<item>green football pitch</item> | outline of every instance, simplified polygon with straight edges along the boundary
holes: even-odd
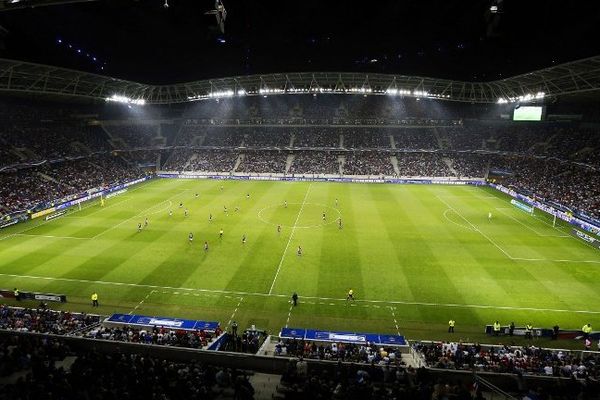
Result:
[[[335,330],[402,334],[409,338],[448,339],[447,320],[457,320],[455,339],[493,341],[483,335],[484,326],[498,319],[503,325],[512,321],[521,326],[528,322],[539,327],[579,328],[586,322],[600,328],[600,252],[568,234],[571,227],[560,224],[554,227],[550,218],[540,212],[533,216],[510,206],[509,198],[489,188],[464,186],[154,179],[107,200],[102,208],[97,199],[52,221],[36,220],[0,231],[0,288],[67,294],[69,303],[50,305],[54,308],[107,314],[126,313],[219,321],[224,328],[235,319],[241,328],[252,325],[276,333],[284,326]],[[89,297],[95,291],[99,294],[100,308],[92,309]],[[299,294],[299,305],[292,308],[289,298],[294,291]],[[354,291],[356,301],[345,301],[349,288]],[[147,218],[149,223],[139,233],[137,227]]]

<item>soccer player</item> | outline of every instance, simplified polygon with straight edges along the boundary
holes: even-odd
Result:
[[[488,221],[491,221],[492,217],[492,213],[491,212],[492,211],[488,212]]]
[[[209,246],[207,241],[205,241],[204,244],[204,250],[205,252],[209,250]]]
[[[322,216],[322,220],[325,221],[326,219],[326,214],[323,210]]]
[[[141,232],[142,228],[142,223],[138,223],[138,233]]]
[[[222,191],[224,190],[224,186],[222,184],[220,187],[221,192]]]
[[[199,194],[197,193],[195,193],[195,197],[198,198],[199,196]]]
[[[148,219],[146,216],[144,223],[144,227],[147,227],[148,225]]]
[[[292,295],[292,302],[293,306],[297,306],[298,300],[298,296],[296,292],[295,291]]]
[[[184,217],[187,217],[188,215],[188,211],[187,207],[184,211]]]
[[[227,213],[228,211],[226,206],[224,206],[224,213]]]
[[[173,211],[171,210],[169,210],[169,217],[172,217],[173,213]]]
[[[212,213],[210,213],[209,216],[209,222],[212,222]]]
[[[280,234],[281,232],[281,225],[277,225],[277,233]]]
[[[248,192],[246,198],[249,199],[250,198],[250,194]]]
[[[335,205],[337,208],[338,204],[338,198],[336,198],[335,201]]]
[[[353,296],[353,290],[351,289],[349,289],[346,300],[355,300]]]
[[[219,232],[219,238],[222,239],[224,232],[222,228],[221,228]]]
[[[183,207],[183,203],[181,202],[180,201],[179,208],[182,208]]]
[[[239,211],[239,207],[237,205],[235,208],[235,212],[238,212]]]
[[[287,201],[284,201],[284,208],[287,208],[288,204]]]
[[[191,231],[188,236],[189,243],[191,244],[193,241],[193,234]]]
[[[246,236],[247,235],[243,234],[242,239],[242,244],[245,244],[246,242]]]
[[[298,256],[301,256],[302,254],[302,250],[301,246],[298,246],[297,253]]]
[[[339,229],[342,229],[343,225],[342,226],[342,221],[341,217],[339,218],[338,219],[338,225]]]

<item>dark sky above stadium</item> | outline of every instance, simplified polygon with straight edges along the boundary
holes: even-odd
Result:
[[[500,13],[492,14],[489,7],[501,0],[452,1],[414,0],[373,1],[281,0],[223,0],[227,13],[224,35],[217,30],[215,17],[203,14],[214,7],[214,0],[168,0],[169,8],[163,8],[164,0],[106,0],[94,2],[0,11],[0,56],[83,70],[148,83],[170,83],[218,77],[276,72],[312,71],[374,72],[417,75],[466,80],[492,80],[581,58],[600,54],[600,1],[568,1],[506,0],[499,2]]]

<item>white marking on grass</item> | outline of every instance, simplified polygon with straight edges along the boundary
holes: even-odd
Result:
[[[443,214],[444,217],[450,222],[460,227],[473,231],[474,230],[470,227],[456,222],[451,219],[447,216],[448,211],[452,211],[455,212],[451,209],[446,209]]]
[[[242,296],[272,297],[281,298],[288,298],[289,296],[285,294],[271,294],[256,292],[229,291],[223,290],[209,289],[161,286],[155,285],[91,280],[67,278],[47,277],[23,275],[0,273],[0,276],[16,278],[81,283],[99,285],[135,287],[157,289],[188,291],[204,293],[232,294]],[[600,311],[560,309],[524,307],[470,304],[421,302],[396,300],[375,300],[361,299],[354,302],[371,304],[375,308],[381,308],[378,304],[391,305],[403,305],[416,306],[439,307],[473,308],[526,311],[578,313],[585,314],[600,314]],[[340,305],[347,304],[346,298],[338,298],[307,296],[303,296],[303,299],[327,301],[339,301]],[[319,304],[324,305],[327,303],[305,301],[306,304]]]
[[[244,298],[242,297],[241,297],[229,320],[225,328],[225,332],[227,329],[231,324],[234,319],[235,315],[237,312]]]
[[[305,204],[312,185],[312,183],[310,183],[305,194],[302,204],[300,208],[293,226],[287,243],[281,258],[275,275],[270,288],[268,294],[272,294],[272,292],[282,265],[286,254],[294,234],[296,227]]]
[[[325,226],[336,223],[340,219],[342,215],[340,211],[334,207],[319,203],[288,203],[288,205],[313,205],[318,206],[325,209],[331,209],[337,212],[337,217],[332,219],[328,222],[319,224],[311,225],[295,225],[295,230],[296,229],[308,229],[317,228]],[[278,224],[268,221],[262,217],[262,213],[266,210],[276,207],[283,207],[279,204],[278,204],[265,207],[258,211],[258,219],[267,224],[272,226],[276,226],[280,225],[287,228],[294,228],[294,226],[291,226],[282,224]]]
[[[531,258],[514,257],[501,247],[494,241],[486,235],[481,231],[461,214],[440,197],[436,196],[438,199],[451,209],[471,226],[475,229],[474,230],[480,234],[498,249],[508,258],[513,261],[532,261],[555,262],[582,263],[587,263],[600,264],[600,261],[594,260],[583,260],[561,259],[553,259]]]
[[[86,237],[80,237],[66,236],[46,235],[29,234],[21,233],[16,233],[18,234],[14,234],[14,236],[37,237],[47,238],[60,239],[68,239],[85,240],[89,240],[92,238]]]
[[[510,218],[514,221],[528,229],[533,232],[540,237],[568,237],[568,235],[543,234],[539,232],[528,224],[524,223],[511,215],[510,214],[505,212],[500,208],[495,208],[499,211],[504,215]]]
[[[396,329],[398,335],[400,336],[400,333],[398,323],[395,314],[395,308],[390,306],[391,307],[389,307],[392,314],[393,319]]]
[[[147,300],[152,293],[157,292],[156,290],[152,290],[134,307],[135,308],[128,313],[130,315],[131,315]]]
[[[153,215],[168,210],[172,205],[172,199],[180,195],[184,192],[188,191],[191,189],[186,189],[170,197],[166,200],[160,202],[145,209],[141,212],[133,216],[122,221],[114,226],[110,227],[94,236],[90,239],[95,239],[104,234],[135,218],[138,218],[142,216],[149,215]],[[168,202],[169,204],[167,207],[153,212],[148,213],[147,211],[162,204]]]
[[[288,328],[291,315],[291,313],[293,309],[293,302],[290,306],[286,322],[285,328]]]
[[[452,210],[466,222],[477,232],[481,235],[486,239],[498,249],[507,257],[512,260],[512,256],[509,254],[501,247],[494,241],[482,232],[474,225],[448,203],[443,199],[439,196],[436,196],[439,200]]]

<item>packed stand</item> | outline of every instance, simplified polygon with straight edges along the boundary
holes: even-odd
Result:
[[[158,135],[158,125],[154,124],[144,124],[140,123],[138,124],[111,125],[105,127],[111,134],[123,140],[128,148],[145,148],[153,146],[153,141]]]
[[[75,161],[68,161],[50,164],[44,164],[38,167],[24,169],[11,173],[0,173],[0,212],[9,213],[31,209],[38,205],[48,204],[57,200],[95,188],[103,187],[128,181],[144,176],[140,170],[127,164],[121,157],[109,155],[95,155],[88,158],[82,158]]]
[[[260,152],[246,152],[242,161],[236,170],[237,172],[260,173],[285,173],[287,154],[282,152],[274,151],[262,151]]]
[[[343,135],[343,148],[354,149],[368,148],[372,149],[379,148],[390,148],[390,136],[388,131],[381,129],[371,129],[359,128],[353,129],[346,128],[339,130]]]
[[[83,334],[85,337],[120,342],[136,343],[167,346],[191,348],[199,349],[204,348],[216,337],[220,334],[220,330],[214,333],[202,330],[194,331],[176,330],[160,327],[156,327],[149,329],[132,327],[130,326],[118,327],[98,326]]]
[[[372,344],[360,344],[328,342],[323,342],[288,339],[281,339],[275,346],[275,355],[279,356],[298,357],[302,357],[306,359],[311,359],[360,363],[379,365],[406,365],[402,360],[401,354],[398,348],[390,347],[383,347]]]
[[[86,399],[150,399],[173,400],[186,399],[193,400],[222,398],[253,399],[254,389],[250,383],[247,375],[238,370],[217,367],[197,361],[177,361],[117,351],[113,353],[106,354],[91,350],[75,350],[62,341],[56,339],[19,336],[21,337],[0,337],[0,350],[4,356],[0,360],[0,371],[4,377],[19,371],[26,372],[26,375],[16,378],[13,383],[4,385],[0,398],[23,399],[73,400]],[[71,364],[65,363],[67,357],[75,357]]]
[[[332,148],[336,148],[340,146],[340,131],[336,129],[330,129],[319,127],[304,127],[298,129],[295,134],[294,147]]]
[[[4,305],[0,305],[0,329],[23,332],[46,333],[61,335],[66,335],[96,324],[100,322],[100,316],[81,313],[73,313],[66,311],[55,311],[48,309],[44,302],[36,309],[29,308],[11,307]]]
[[[373,364],[345,364],[339,363],[321,364],[309,363],[303,358],[290,361],[286,370],[282,376],[278,390],[278,394],[287,400],[314,399],[383,400],[406,399],[444,399],[467,400],[472,399],[472,382],[451,381],[434,379],[425,368],[416,369],[402,366],[394,368],[388,365],[384,366]]]
[[[227,127],[218,128],[212,127],[207,129],[207,133],[202,146],[228,147],[238,147],[243,144],[245,132]]]
[[[553,159],[526,158],[518,156],[496,156],[491,159],[490,169],[506,170],[512,174],[503,180],[504,185],[512,186],[525,194],[529,194],[538,198],[557,202],[574,210],[580,210],[595,218],[600,218],[600,174],[588,168]]]
[[[324,152],[315,152],[311,151],[309,152],[304,152],[296,153],[293,161],[288,173],[293,174],[340,174],[340,165],[341,163],[338,159],[338,155]]]
[[[428,366],[435,368],[471,370],[501,373],[513,373],[521,375],[526,374],[583,379],[590,378],[597,380],[600,376],[600,355],[593,353],[570,352],[566,350],[544,349],[533,346],[483,346],[479,344],[472,344],[437,342],[433,343],[418,342],[413,343],[413,347],[424,359]]]
[[[394,131],[394,139],[396,148],[404,150],[433,150],[439,148],[433,129],[429,128],[403,128],[398,130]]]
[[[240,131],[244,133],[244,146],[249,147],[289,147],[291,134],[288,129],[282,128],[263,127],[261,128],[245,128]]]
[[[487,171],[488,156],[469,153],[452,153],[450,154],[444,154],[444,156],[450,159],[457,176],[461,177],[482,178],[486,175]]]
[[[382,175],[391,176],[395,174],[393,166],[390,157],[390,153],[366,152],[354,152],[345,154],[345,161],[343,165],[343,171],[345,175]]]
[[[398,162],[399,176],[406,176],[437,177],[444,177],[452,175],[448,167],[442,159],[442,156],[436,153],[397,153],[396,156]]]
[[[204,151],[200,150],[194,152],[190,158],[185,169],[187,171],[227,172],[231,172],[235,165],[238,154],[232,151],[220,150],[206,150]]]

